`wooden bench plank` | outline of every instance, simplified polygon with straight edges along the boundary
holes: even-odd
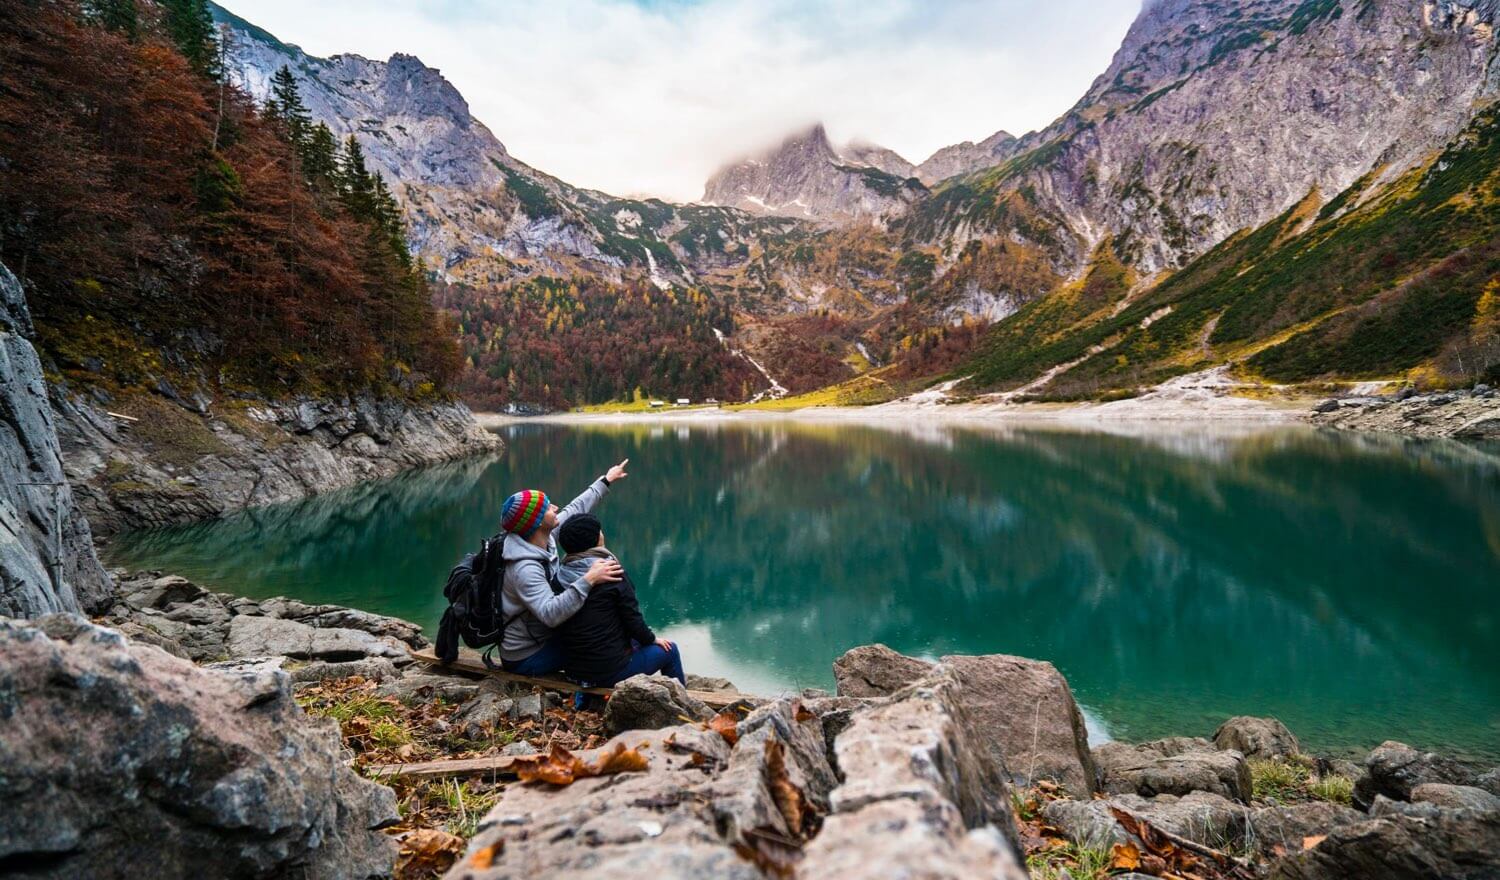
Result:
[[[517,756],[491,756],[482,758],[418,762],[384,765],[368,765],[362,769],[369,778],[390,778],[395,777],[428,779],[493,775],[498,776],[511,776]]]
[[[418,650],[407,649],[414,659],[427,665],[470,673],[479,674],[568,694],[581,690],[590,694],[608,697],[612,692],[613,688],[581,687],[575,683],[559,679],[524,676],[485,666],[480,653],[467,648],[460,648],[459,655],[454,662],[445,664],[437,658],[433,648]],[[756,700],[760,698],[734,692],[688,690],[688,694],[714,709],[723,709],[747,699]]]

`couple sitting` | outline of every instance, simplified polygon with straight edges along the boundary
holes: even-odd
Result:
[[[539,677],[565,670],[571,679],[592,686],[611,686],[634,675],[661,672],[686,684],[679,650],[672,642],[655,636],[640,614],[633,583],[608,548],[600,521],[589,512],[615,483],[625,478],[628,459],[615,466],[560,511],[544,493],[532,489],[510,495],[502,507],[504,573],[500,604],[505,627],[499,650],[505,671]]]

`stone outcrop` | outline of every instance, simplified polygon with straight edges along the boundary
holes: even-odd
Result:
[[[68,485],[41,363],[29,339],[33,331],[23,289],[7,268],[0,264],[0,616],[33,617],[57,611],[94,611],[107,602],[113,585],[95,555],[90,528]]]
[[[934,666],[931,662],[903,655],[882,644],[871,644],[850,649],[834,661],[833,670],[838,695],[848,697],[885,697],[897,692],[929,674]]]
[[[1314,847],[1279,861],[1271,873],[1273,880],[1340,880],[1357,877],[1378,877],[1384,880],[1430,880],[1435,877],[1450,880],[1483,880],[1500,876],[1500,813],[1451,810],[1424,816],[1389,814],[1369,821],[1339,826]]]
[[[1388,740],[1370,752],[1365,761],[1366,773],[1355,783],[1354,798],[1357,804],[1368,807],[1379,794],[1398,801],[1411,800],[1414,788],[1425,783],[1442,783],[1468,785],[1474,781],[1474,775],[1469,768],[1460,763],[1433,753],[1424,753],[1398,742]]]
[[[1066,681],[1051,663],[1008,655],[946,656],[937,665],[901,655],[881,644],[854,648],[835,661],[834,672],[840,696],[869,697],[888,695],[930,673],[934,668],[951,670],[963,693],[964,703],[997,763],[1008,767],[1013,782],[1022,783],[1044,779],[1056,780],[1077,797],[1086,797],[1096,789],[1096,771],[1089,749],[1084,721]]]
[[[181,405],[153,395],[109,404],[140,417],[137,423],[118,419],[91,399],[75,396],[57,399],[58,427],[68,477],[92,526],[100,534],[222,516],[236,510],[290,501],[390,476],[409,469],[500,450],[499,437],[479,427],[467,407],[457,401],[420,404],[367,397],[271,404],[260,401],[196,401]]]
[[[1439,783],[1422,783],[1412,788],[1411,799],[1413,803],[1430,803],[1444,808],[1472,810],[1482,812],[1493,812],[1500,811],[1500,798],[1483,789],[1474,786]]]
[[[798,838],[804,830],[790,823],[801,818],[785,798],[790,784],[812,809],[826,809],[828,791],[835,778],[826,763],[820,726],[787,700],[758,708],[739,723],[740,737],[733,747],[719,734],[693,724],[621,734],[598,750],[604,754],[619,742],[649,757],[646,772],[582,779],[564,788],[538,784],[508,785],[483,821],[466,857],[447,876],[477,880],[518,876],[613,876],[642,873],[665,878],[694,877],[763,878],[755,859],[785,858],[767,850],[769,840]],[[482,852],[489,867],[476,867],[475,856]]]
[[[683,686],[673,679],[654,675],[638,675],[617,684],[606,707],[604,718],[607,729],[613,733],[634,730],[658,729],[678,725],[684,720],[707,720],[715,714],[710,708],[687,692]]]
[[[7,729],[0,741],[0,799],[13,807],[0,812],[0,863],[34,877],[134,878],[145,868],[159,878],[292,876],[357,880],[390,873],[396,847],[379,829],[399,820],[392,791],[361,778],[349,768],[334,721],[308,719],[291,698],[290,677],[276,669],[206,670],[73,616],[55,614],[31,623],[0,619],[0,715]]]
[[[424,648],[429,644],[417,626],[402,620],[330,605],[310,605],[296,600],[277,598],[258,601],[208,591],[179,577],[147,573],[121,580],[119,598],[102,619],[129,637],[199,663],[223,659],[278,656],[329,663],[357,662],[374,659],[403,666],[411,662],[407,648]]]
[[[1450,437],[1475,440],[1500,440],[1500,394],[1482,383],[1474,388],[1419,394],[1405,388],[1388,395],[1333,398],[1320,402],[1307,418],[1314,424],[1348,430],[1386,432],[1428,437]]]
[[[1250,773],[1245,757],[1237,751],[1199,750],[1181,751],[1178,743],[1160,741],[1144,744],[1107,743],[1094,749],[1093,756],[1099,771],[1102,791],[1113,793],[1132,793],[1147,797],[1163,794],[1184,795],[1197,791],[1204,791],[1242,802],[1248,802],[1252,788]]]
[[[1214,745],[1221,750],[1237,750],[1248,759],[1265,759],[1284,758],[1300,753],[1300,746],[1296,738],[1286,726],[1277,719],[1237,716],[1226,721],[1215,731],[1213,738]]]

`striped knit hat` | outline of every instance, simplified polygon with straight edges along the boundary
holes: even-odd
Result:
[[[523,490],[508,497],[502,506],[501,519],[501,527],[503,531],[518,535],[523,538],[529,538],[543,520],[550,504],[548,496],[539,490]]]

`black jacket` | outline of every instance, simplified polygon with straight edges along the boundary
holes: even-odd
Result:
[[[652,644],[657,638],[641,616],[633,584],[627,572],[621,581],[592,588],[584,605],[554,631],[564,652],[566,672],[576,680],[586,682],[610,681],[628,660],[632,652],[632,640],[642,646]],[[607,551],[595,550],[569,557],[564,563],[564,581],[569,581],[568,572],[577,567],[579,578],[597,558],[611,558]]]

